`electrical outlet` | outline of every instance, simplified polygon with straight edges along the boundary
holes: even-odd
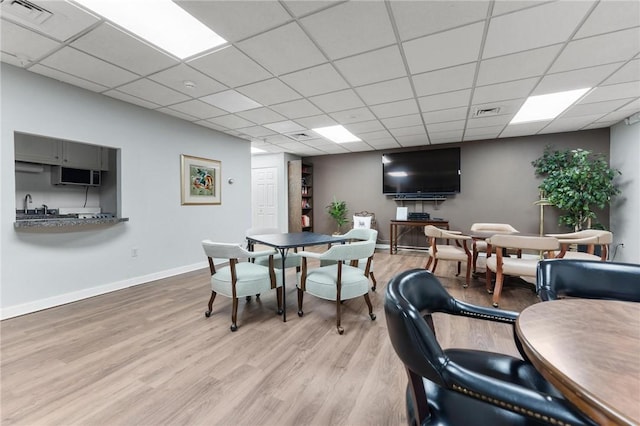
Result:
[[[138,248],[135,248],[135,247],[131,249],[131,257],[134,258],[138,257]]]

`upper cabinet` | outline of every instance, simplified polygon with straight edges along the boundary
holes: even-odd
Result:
[[[36,163],[54,165],[60,165],[66,167],[96,170],[108,170],[108,162],[107,149],[99,146],[68,141],[20,133],[15,133],[15,160]]]

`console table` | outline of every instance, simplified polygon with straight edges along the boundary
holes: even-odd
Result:
[[[424,228],[424,226],[430,225],[449,230],[449,221],[442,219],[431,219],[427,220],[390,220],[390,254],[394,254],[397,253],[398,247],[398,239],[402,234],[398,235],[398,228],[403,227],[419,227]],[[410,247],[414,249],[419,247]]]

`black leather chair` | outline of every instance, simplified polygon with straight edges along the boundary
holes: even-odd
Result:
[[[541,300],[545,301],[557,299],[561,297],[575,297],[597,299],[605,299],[640,302],[640,265],[623,263],[607,262],[592,260],[564,259],[548,259],[539,262],[537,269],[536,291]]]
[[[518,313],[471,305],[455,299],[448,294],[436,277],[428,271],[417,269],[400,273],[388,283],[385,301],[385,310],[388,330],[394,349],[404,364],[408,375],[407,396],[407,416],[409,425],[537,425],[545,424],[566,425],[595,425],[591,421],[564,399],[560,393],[540,375],[530,363],[508,355],[477,350],[457,349],[443,350],[436,339],[431,313],[440,312],[498,322],[513,323],[517,317]]]

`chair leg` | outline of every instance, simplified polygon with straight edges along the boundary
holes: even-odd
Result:
[[[471,273],[471,265],[469,261],[467,261],[466,278],[466,284],[463,285],[463,288],[467,288],[469,286]]]
[[[474,250],[473,253],[473,274],[476,274],[477,272],[476,268],[477,266],[477,261],[479,254],[480,253],[476,250]]]
[[[376,319],[376,315],[373,313],[373,309],[371,301],[368,293],[366,293],[365,295],[364,293],[364,298],[369,310],[369,315],[372,321]]]
[[[457,262],[457,272],[456,276],[459,276],[461,272],[461,262]]]
[[[336,317],[337,321],[336,324],[338,333],[341,335],[344,333],[344,329],[341,325],[341,302],[338,297],[336,301]]]
[[[492,305],[497,308],[498,306],[501,293],[503,285],[504,277],[504,275],[500,269],[496,273],[496,280],[494,289],[493,294],[493,301]]]
[[[298,293],[298,316],[301,317],[304,315],[302,307],[303,305],[303,299],[304,291],[299,288],[297,289]]]
[[[435,259],[433,262],[433,266],[431,271],[434,275],[435,273],[435,271],[438,263],[438,259]]]
[[[372,290],[375,291],[377,286],[377,282],[374,276],[373,272],[372,270],[369,274],[369,276],[371,279],[373,283]]]
[[[277,299],[277,313],[278,315],[282,315],[283,314],[282,301],[282,296],[283,292],[282,287],[277,287],[276,291]]]
[[[487,293],[491,294],[493,293],[492,280],[492,272],[487,266],[485,274],[485,284]]]
[[[233,298],[232,307],[232,323],[230,329],[234,333],[237,329],[237,316],[238,302],[238,298]]]
[[[434,259],[430,256],[429,256],[426,264],[424,269],[429,270],[431,264],[433,260]]]
[[[208,303],[208,309],[205,313],[205,315],[207,318],[211,316],[212,310],[212,305],[216,297],[217,294],[214,290],[213,292],[212,290],[210,299]]]

